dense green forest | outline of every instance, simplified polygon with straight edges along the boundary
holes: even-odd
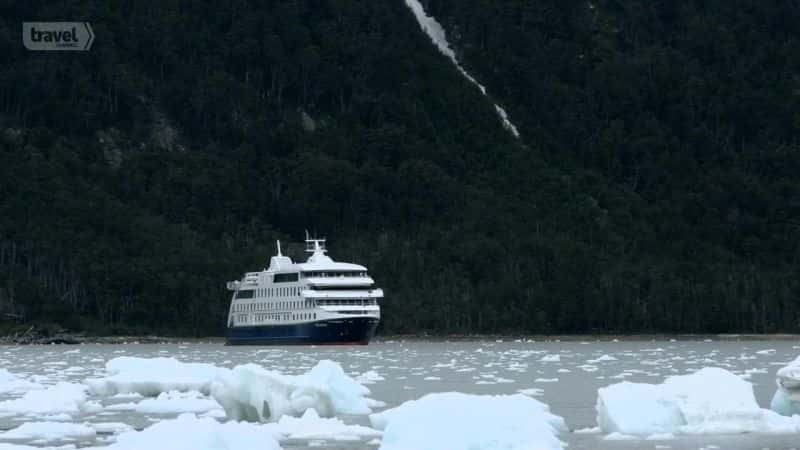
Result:
[[[461,63],[510,114],[522,135],[517,140],[502,127],[491,102],[435,48],[402,0],[203,1],[199,0],[3,2],[0,15],[0,324],[52,323],[90,333],[223,334],[229,298],[224,282],[267,265],[279,238],[286,254],[301,259],[304,229],[327,236],[331,257],[365,264],[387,294],[382,306],[382,333],[796,332],[800,327],[800,7],[797,1],[543,0],[427,0],[422,4],[442,23]],[[29,52],[22,47],[21,21],[90,20],[97,38],[89,52]]]

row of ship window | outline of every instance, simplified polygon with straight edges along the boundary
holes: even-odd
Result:
[[[312,320],[316,319],[316,313],[300,313],[294,314],[280,313],[282,314],[274,313],[269,314],[252,314],[252,322],[260,322],[272,320],[275,321],[302,320]],[[236,323],[250,323],[250,315],[246,314],[239,314],[235,316],[236,318]]]
[[[251,311],[262,311],[275,309],[298,308],[312,308],[316,306],[313,300],[306,300],[304,301],[291,301],[269,302],[261,302],[245,304],[234,304],[233,308],[234,312]]]
[[[345,299],[325,300],[321,299],[316,301],[317,305],[323,306],[336,305],[359,305],[361,306],[374,305],[378,304],[376,299]]]
[[[345,271],[341,272],[321,271],[307,271],[300,273],[281,273],[273,275],[273,283],[297,282],[300,278],[313,277],[321,277],[325,278],[336,277],[366,277],[368,272],[360,271]]]
[[[237,299],[245,299],[267,297],[292,296],[299,296],[302,289],[299,287],[287,287],[283,288],[267,288],[243,290],[237,291],[236,296]]]
[[[366,277],[368,272],[362,271],[343,271],[339,272],[321,271],[306,271],[302,272],[302,278],[311,277]]]

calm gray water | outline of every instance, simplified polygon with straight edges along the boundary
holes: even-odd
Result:
[[[351,375],[373,370],[385,379],[369,385],[373,398],[386,402],[388,408],[432,392],[456,391],[479,394],[511,394],[523,389],[538,388],[542,393],[534,398],[549,404],[553,412],[564,417],[570,430],[596,427],[595,406],[597,388],[625,380],[636,382],[660,383],[666,376],[689,373],[706,366],[721,367],[749,378],[761,406],[767,407],[774,391],[776,370],[800,354],[800,344],[796,341],[591,341],[579,342],[509,341],[455,342],[391,341],[373,343],[365,347],[227,347],[217,343],[154,344],[0,347],[0,367],[46,384],[62,381],[80,382],[87,378],[104,375],[104,362],[118,356],[154,357],[171,356],[186,362],[204,362],[226,367],[244,363],[257,363],[269,369],[294,374],[305,372],[322,359],[336,360]],[[571,449],[714,449],[800,449],[800,435],[747,435],[678,437],[665,441],[606,441],[601,434],[569,433],[561,436]],[[124,422],[139,428],[178,414],[150,415],[124,411],[106,410],[89,414],[74,414],[71,422]],[[43,420],[47,417],[0,416],[0,429],[10,429],[25,421]],[[364,442],[327,442],[322,448],[375,449]],[[281,443],[286,448],[319,448],[320,442],[289,442]],[[367,417],[345,417],[345,422],[369,425]],[[77,442],[78,446],[103,444],[108,437],[101,436],[98,441]],[[541,362],[544,355],[559,355],[559,361]],[[99,399],[104,407],[122,400]],[[11,398],[0,394],[0,400]],[[601,358],[605,354],[615,359]]]

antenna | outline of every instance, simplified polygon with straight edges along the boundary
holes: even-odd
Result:
[[[277,245],[277,256],[282,256],[280,242],[279,240],[276,241]]]

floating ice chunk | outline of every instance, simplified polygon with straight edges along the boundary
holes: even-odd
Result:
[[[567,430],[562,418],[551,413],[547,405],[524,395],[493,396],[473,395],[452,392],[429,394],[417,400],[408,401],[397,407],[370,416],[371,424],[384,432],[380,450],[456,450],[479,449],[486,450],[561,449],[565,446],[558,438],[559,433]]]
[[[556,354],[548,354],[550,355],[546,355],[539,359],[540,362],[560,362],[560,355]]]
[[[21,378],[4,369],[0,369],[0,394],[15,393],[20,393],[35,389],[44,389],[41,384],[29,381]]]
[[[370,409],[375,408],[381,408],[386,406],[387,404],[386,402],[369,398],[364,398],[365,401],[367,405]]]
[[[107,434],[116,434],[129,431],[133,431],[133,427],[125,423],[119,422],[103,422],[99,423],[92,423],[86,424],[95,430],[96,433]]]
[[[172,391],[160,394],[157,398],[149,398],[136,403],[132,409],[140,413],[149,414],[199,413],[222,408],[215,400],[203,396],[200,392],[194,391],[185,392]]]
[[[784,418],[773,412],[759,407],[754,396],[751,384],[732,373],[720,368],[704,368],[692,374],[669,377],[660,385],[623,382],[599,389],[597,402],[598,424],[606,433],[618,432],[623,434],[648,435],[660,433],[711,434],[754,432],[800,432],[800,418]]]
[[[673,440],[676,437],[671,433],[655,433],[657,434],[652,434],[646,437],[646,440],[655,441]]]
[[[124,403],[117,403],[109,405],[104,408],[106,412],[113,411],[135,411],[138,405],[139,404],[131,402]]]
[[[140,399],[144,397],[140,394],[135,392],[131,393],[121,393],[111,396],[111,398],[116,399]]]
[[[800,414],[800,356],[791,363],[777,371],[777,390],[771,402],[770,406],[772,410],[780,414],[788,416]]]
[[[636,436],[624,434],[619,432],[613,432],[602,438],[605,440],[635,440],[639,439]]]
[[[274,436],[274,432],[265,426],[233,421],[221,423],[211,418],[198,418],[192,414],[182,414],[177,419],[167,420],[156,423],[141,431],[125,432],[117,436],[116,442],[103,450],[135,450],[158,449],[183,450],[225,450],[229,449],[244,450],[281,450],[278,442]]]
[[[93,438],[95,435],[95,429],[86,425],[72,423],[56,422],[28,422],[6,432],[0,434],[0,439],[5,440],[29,440],[38,439],[44,441],[51,441],[67,439]]]
[[[155,396],[163,392],[174,391],[198,391],[208,394],[211,382],[218,376],[228,371],[226,369],[203,363],[185,363],[172,358],[161,357],[155,358],[119,357],[106,362],[106,370],[111,374],[105,378],[89,379],[84,381],[96,395],[112,395],[122,393],[138,393],[145,396]]]
[[[373,370],[365,372],[360,375],[355,380],[362,384],[371,384],[377,381],[382,381],[385,379],[379,373]]]
[[[538,378],[534,380],[534,382],[541,383],[550,383],[557,382],[560,380],[557,378]]]
[[[87,395],[86,390],[86,386],[80,384],[64,382],[60,382],[41,390],[35,390],[29,391],[19,398],[0,402],[0,411],[4,411],[18,413],[67,413],[80,411],[86,402]]]
[[[543,395],[543,389],[539,388],[527,388],[525,389],[521,389],[517,391],[518,393],[529,396],[539,396]]]
[[[74,450],[77,448],[73,445],[67,445],[55,447],[46,447],[23,445],[19,444],[5,443],[0,443],[0,450]]]
[[[357,425],[348,425],[337,418],[321,418],[314,409],[310,407],[300,418],[283,415],[277,423],[266,425],[274,429],[276,434],[281,435],[280,439],[300,439],[309,440],[313,439],[350,440],[357,440],[381,436],[382,432],[368,427]]]
[[[211,393],[215,400],[221,404],[229,418],[237,420],[258,421],[277,421],[282,415],[300,416],[306,409],[313,408],[321,415],[327,417],[337,414],[367,414],[371,412],[366,396],[370,390],[345,374],[340,365],[328,360],[322,360],[306,374],[294,376],[280,374],[252,364],[238,366],[215,381],[211,389]]]
[[[604,354],[598,358],[589,360],[587,362],[592,364],[600,362],[612,361],[616,361],[618,359],[614,357],[606,354]]]

